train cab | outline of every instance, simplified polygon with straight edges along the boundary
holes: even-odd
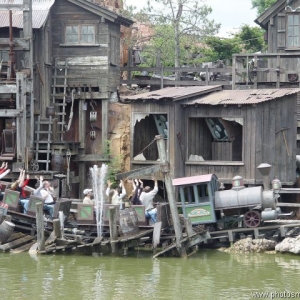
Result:
[[[206,174],[208,175],[203,175],[188,177],[173,179],[173,185],[177,190],[178,195],[180,199],[183,214],[185,218],[190,218],[192,225],[203,224],[215,223],[217,219],[215,213],[214,200],[215,192],[219,190],[219,184],[217,176],[213,174]]]

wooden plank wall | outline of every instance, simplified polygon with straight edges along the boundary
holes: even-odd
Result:
[[[213,165],[211,162],[203,163],[187,163],[185,169],[185,176],[189,176],[213,173],[226,182],[230,182],[232,177],[236,175],[243,176],[246,182],[253,184],[262,182],[262,178],[257,170],[257,166],[264,162],[274,165],[271,172],[271,179],[277,176],[283,182],[287,184],[292,184],[296,180],[295,173],[296,139],[297,132],[297,94],[255,105],[244,105],[240,107],[232,105],[225,107],[220,105],[216,106],[209,106],[203,105],[196,107],[189,107],[185,108],[185,113],[186,117],[233,117],[243,118],[244,122],[243,135],[244,133],[243,148],[243,165],[239,165],[235,162],[223,164],[222,163]],[[189,153],[190,141],[195,135],[191,127],[189,132],[187,132],[185,143],[186,154]],[[289,128],[282,132],[282,128]],[[198,142],[200,144],[201,138]]]
[[[118,51],[118,58],[120,51],[120,28],[118,24],[102,22],[100,17],[64,0],[54,2],[51,14],[51,20],[53,25],[52,30],[53,58],[58,57],[63,60],[67,58],[73,58],[78,60],[78,64],[74,63],[70,70],[68,83],[71,85],[86,84],[93,87],[99,87],[101,92],[105,92],[116,91],[120,79],[119,72],[119,66],[110,66],[109,61],[109,57],[110,35],[112,34],[116,36],[117,45],[115,51]],[[69,47],[62,45],[64,42],[64,28],[66,24],[96,24],[96,46],[75,46]],[[92,62],[80,63],[81,60],[88,57],[93,58],[99,57]]]
[[[135,141],[136,141],[135,136],[137,134],[135,131],[134,116],[136,113],[155,114],[157,113],[167,115],[168,122],[169,126],[169,138],[166,142],[166,148],[170,163],[170,173],[172,177],[176,173],[181,171],[177,169],[175,171],[175,166],[178,166],[179,157],[178,143],[177,138],[175,132],[175,123],[179,120],[175,115],[175,106],[172,101],[145,102],[136,101],[131,103],[132,108],[131,139],[131,149],[135,149],[131,154],[131,169],[135,169],[134,166],[138,165],[139,167],[148,165],[146,161],[142,162],[139,166],[139,161],[133,161],[133,156],[137,153],[138,149],[136,148]],[[146,141],[147,135],[149,142],[153,140],[154,136],[149,136],[151,131],[153,135],[155,130],[157,133],[156,129],[154,121],[153,121],[152,125],[155,129],[149,128],[148,123],[144,123],[145,126],[140,126],[138,134],[142,135]],[[154,152],[157,148],[156,141],[150,149]]]

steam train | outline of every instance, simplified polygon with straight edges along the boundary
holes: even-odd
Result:
[[[226,229],[233,227],[247,227],[252,228],[259,227],[263,221],[277,219],[281,212],[280,208],[276,206],[279,196],[279,192],[281,188],[281,183],[279,179],[272,180],[272,190],[270,187],[270,180],[269,176],[271,168],[271,165],[264,163],[257,167],[263,178],[263,186],[245,187],[241,176],[235,176],[232,180],[232,188],[229,190],[223,190],[223,184],[220,184],[216,175],[211,174],[173,179],[173,184],[177,189],[181,204],[182,212],[185,218],[190,218],[192,225],[206,224],[207,226],[217,224],[219,228]]]

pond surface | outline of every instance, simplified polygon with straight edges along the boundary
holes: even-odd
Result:
[[[141,299],[245,299],[259,298],[252,293],[271,293],[264,297],[270,299],[272,295],[282,296],[284,292],[289,293],[300,292],[300,256],[273,254],[232,255],[214,250],[206,250],[200,249],[199,253],[187,259],[175,258],[161,258],[153,260],[150,253],[139,252],[129,257],[91,256],[68,254],[45,255],[31,256],[27,253],[17,254],[0,253],[0,300],[71,299],[110,299],[134,300]]]

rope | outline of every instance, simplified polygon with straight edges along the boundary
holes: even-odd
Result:
[[[156,141],[155,137],[145,148],[136,155],[138,155],[142,153],[143,153],[144,150],[145,150],[152,144]]]

